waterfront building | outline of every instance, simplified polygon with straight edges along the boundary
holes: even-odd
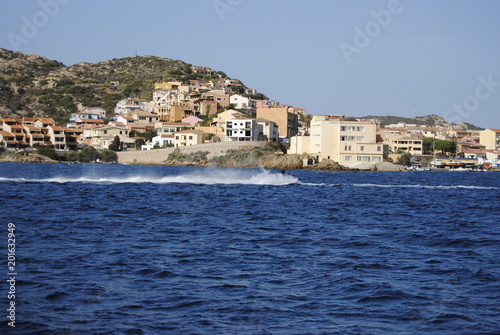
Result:
[[[275,122],[260,118],[256,120],[258,124],[258,140],[260,141],[264,141],[279,142],[279,128],[277,124]]]
[[[337,116],[320,115],[316,115],[312,118],[310,130],[310,136],[300,136],[292,137],[289,153],[296,154],[307,153],[315,157],[318,161],[326,159],[330,159],[344,165],[351,165],[357,163],[375,163],[383,161],[384,153],[384,143],[377,142],[376,123],[369,122],[349,121]]]
[[[225,140],[226,142],[237,141],[258,141],[258,124],[256,120],[250,119],[233,119],[231,120],[226,120],[225,125],[226,133]]]
[[[264,119],[275,122],[279,128],[279,134],[280,140],[285,142],[293,136],[296,136],[298,133],[298,116],[294,111],[293,107],[284,105],[276,106],[270,105],[266,105],[257,109],[256,117]]]
[[[190,129],[192,130],[186,130],[180,131],[175,133],[174,145],[177,147],[197,145],[204,143],[206,136],[206,135],[203,131],[194,129]]]
[[[496,150],[500,149],[500,129],[486,129],[480,132],[480,143],[485,146],[487,150]]]

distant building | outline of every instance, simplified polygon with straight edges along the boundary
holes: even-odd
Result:
[[[128,98],[129,99],[125,99],[118,102],[115,109],[115,114],[119,115],[133,112],[148,111],[148,108],[149,102],[144,100]]]
[[[213,71],[212,70],[210,67],[198,66],[191,66],[191,68],[192,72],[198,74],[202,74],[211,75]]]
[[[226,142],[235,141],[258,141],[258,124],[256,120],[250,119],[233,119],[231,120],[226,120],[225,125],[226,133],[225,140]]]
[[[500,149],[500,129],[487,129],[480,132],[480,143],[485,146],[487,150],[496,150]]]
[[[269,121],[261,118],[256,120],[258,124],[258,140],[261,141],[279,142],[279,128],[278,126],[275,122],[271,121]]]
[[[256,101],[247,97],[246,97],[236,94],[230,96],[230,103],[237,109],[255,109],[256,107]]]
[[[300,136],[292,137],[289,153],[297,154],[307,153],[313,156],[316,156],[318,160],[329,159],[345,165],[351,165],[357,163],[361,163],[370,162],[374,163],[383,161],[384,153],[384,147],[383,143],[377,143],[376,124],[369,122],[349,121],[325,115],[315,115],[311,121],[310,136]]]
[[[175,136],[174,143],[175,147],[190,146],[194,145],[203,144],[205,140],[206,136],[206,135],[203,131],[199,130],[184,130],[176,133],[175,132]]]
[[[293,107],[289,106],[282,106],[284,105],[277,106],[267,105],[264,107],[257,108],[256,117],[264,119],[275,122],[279,128],[279,135],[280,139],[289,139],[293,136],[296,136],[298,133],[298,115],[294,113]]]

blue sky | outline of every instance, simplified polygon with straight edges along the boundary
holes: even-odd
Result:
[[[310,1],[262,0],[115,0],[0,0],[0,47],[27,53],[33,53],[71,65],[80,62],[95,62],[136,55],[151,55],[179,60],[220,70],[280,102],[303,108],[310,114],[340,114],[352,116],[375,115],[389,115],[407,116],[437,114],[453,122],[467,122],[488,128],[500,128],[500,0],[314,0]]]

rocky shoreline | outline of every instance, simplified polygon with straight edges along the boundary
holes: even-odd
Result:
[[[13,153],[5,153],[1,155],[0,156],[0,162],[9,162],[32,163],[58,163],[58,162],[45,156],[34,153],[21,154]]]
[[[306,154],[298,155],[287,155],[283,153],[278,153],[273,150],[257,147],[249,147],[236,150],[230,150],[223,155],[210,156],[208,151],[199,151],[188,154],[184,154],[179,150],[168,155],[165,160],[160,161],[156,163],[148,163],[138,162],[129,164],[140,165],[157,165],[180,166],[221,167],[247,168],[284,169],[332,171],[406,171],[406,167],[386,162],[374,164],[367,164],[354,168],[345,167],[331,160],[324,160],[317,164],[311,164],[304,167],[304,160],[312,162],[314,158]],[[12,153],[5,153],[0,156],[0,162],[41,163],[69,163],[67,162],[60,162],[35,153],[26,153],[22,154]]]

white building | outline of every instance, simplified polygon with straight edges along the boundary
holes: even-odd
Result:
[[[94,108],[92,109],[88,109],[84,111],[75,113],[72,114],[69,119],[68,126],[72,126],[74,125],[82,122],[82,120],[104,120],[106,116],[106,111],[103,109],[98,108]]]
[[[258,127],[258,136],[259,140],[268,141],[279,142],[279,129],[278,125],[274,122],[263,119],[257,119]]]
[[[129,99],[125,99],[118,102],[115,109],[115,114],[121,115],[124,114],[135,112],[148,111],[149,107],[149,102],[145,100],[128,98]]]
[[[142,145],[140,150],[150,150],[154,148],[156,146],[163,148],[167,147],[174,146],[175,141],[175,137],[172,133],[172,135],[167,135],[164,134],[153,137],[152,140],[151,144]]]
[[[256,120],[250,119],[232,119],[230,120],[226,120],[225,123],[226,134],[225,139],[226,142],[235,141],[258,141],[258,124]]]
[[[247,97],[246,97],[236,94],[230,96],[230,104],[233,104],[235,109],[255,109],[256,107],[256,101]]]

